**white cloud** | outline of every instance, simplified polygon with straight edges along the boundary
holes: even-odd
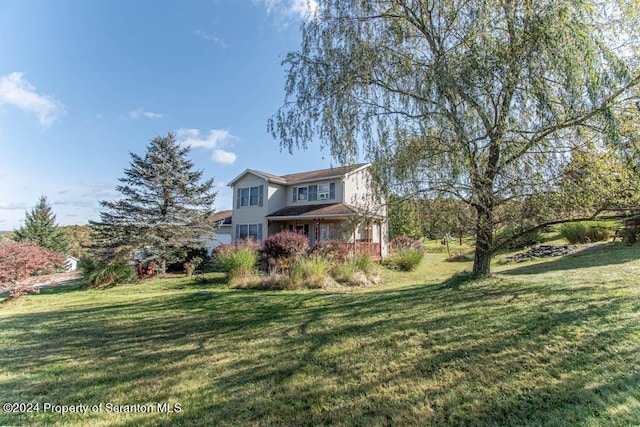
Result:
[[[227,151],[220,149],[214,149],[212,156],[212,160],[218,163],[229,164],[233,164],[237,158],[237,156],[235,153]]]
[[[40,125],[44,127],[49,127],[55,120],[66,112],[65,106],[59,101],[48,95],[37,93],[35,87],[23,78],[23,73],[18,72],[14,72],[0,77],[0,103],[10,104],[26,112],[36,114],[38,117]]]
[[[231,140],[237,139],[228,130],[220,129],[214,129],[210,130],[209,135],[205,138],[201,137],[199,129],[183,129],[178,130],[176,134],[178,140],[182,145],[194,148],[202,148],[212,150],[212,161],[225,164],[233,164],[238,157],[235,153],[219,148]]]
[[[128,113],[128,117],[132,119],[144,118],[148,118],[153,119],[162,118],[165,114],[148,111],[145,111],[141,106],[140,108],[133,110]]]
[[[291,19],[302,19],[306,21],[314,19],[318,13],[319,5],[318,0],[264,0],[268,15],[278,15],[284,18]]]
[[[223,49],[225,49],[229,46],[222,39],[206,32],[201,30],[197,30],[193,32],[200,37],[205,40],[210,41],[217,45]]]

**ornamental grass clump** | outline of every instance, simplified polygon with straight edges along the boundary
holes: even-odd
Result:
[[[369,286],[379,284],[380,277],[373,262],[368,254],[357,254],[350,257],[345,261],[341,263],[336,263],[331,273],[337,282],[349,286]]]
[[[300,287],[311,288],[323,288],[327,282],[331,280],[330,274],[331,266],[331,262],[322,256],[316,255],[312,255],[308,257],[302,257],[292,262],[290,276],[292,282]]]
[[[423,259],[425,251],[424,245],[418,240],[405,236],[400,236],[393,240],[393,253],[385,260],[385,264],[388,268],[405,271],[411,271],[417,267]]]
[[[235,283],[243,281],[254,275],[259,258],[259,244],[252,239],[246,239],[239,241],[233,242],[219,246],[213,253],[213,260],[216,267],[221,271],[226,273],[229,283]]]

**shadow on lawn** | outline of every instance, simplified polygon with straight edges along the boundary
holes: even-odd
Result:
[[[509,275],[529,275],[555,271],[560,271],[584,268],[596,267],[621,264],[640,259],[640,245],[627,246],[621,243],[610,243],[587,248],[575,254],[553,259],[548,261],[531,265],[516,267],[500,272],[500,274]]]
[[[536,285],[514,286],[482,281],[360,293],[328,294],[272,292],[213,291],[210,298],[192,293],[91,307],[0,318],[0,338],[11,344],[0,348],[0,384],[5,400],[51,401],[68,404],[113,401],[120,403],[181,402],[183,411],[172,415],[132,415],[120,420],[97,413],[112,425],[274,424],[411,425],[459,425],[586,424],[607,415],[607,410],[637,397],[640,344],[630,308],[634,298],[612,295],[585,287],[560,290]],[[41,423],[40,413],[5,419],[10,423]],[[92,418],[71,415],[64,420],[86,425]],[[598,384],[594,369],[607,379]]]

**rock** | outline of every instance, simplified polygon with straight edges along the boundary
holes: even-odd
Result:
[[[575,246],[569,245],[536,245],[526,252],[517,254],[510,257],[505,258],[505,261],[510,262],[522,262],[540,258],[556,257],[568,255],[574,253],[576,249]]]

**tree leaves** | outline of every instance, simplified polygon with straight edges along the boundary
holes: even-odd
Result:
[[[288,69],[285,104],[269,121],[270,132],[286,149],[304,148],[317,138],[329,148],[332,156],[343,163],[366,157],[381,164],[379,175],[386,178],[385,187],[397,193],[421,191],[456,195],[476,207],[484,227],[496,227],[492,211],[516,198],[522,200],[549,191],[571,158],[572,151],[582,148],[594,132],[607,143],[615,142],[621,131],[619,109],[638,100],[640,36],[637,24],[640,10],[627,8],[624,2],[607,2],[605,6],[596,0],[558,1],[440,0],[395,0],[368,2],[329,0],[322,4],[321,18],[303,23],[301,51],[289,54],[284,62]],[[493,253],[492,230],[482,230],[487,251]]]

